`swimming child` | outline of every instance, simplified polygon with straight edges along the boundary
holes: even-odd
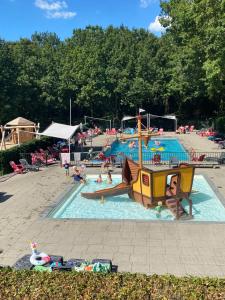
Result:
[[[159,201],[157,206],[155,207],[156,213],[156,217],[159,218],[161,217],[162,206],[162,202],[160,201]]]
[[[63,166],[65,170],[65,175],[68,176],[69,176],[69,165],[70,167],[69,163],[67,163],[66,159]]]
[[[107,182],[108,184],[112,184],[112,177],[110,172],[108,172],[107,177]]]
[[[95,182],[98,183],[102,183],[103,179],[102,181],[102,177],[100,173],[99,176]]]

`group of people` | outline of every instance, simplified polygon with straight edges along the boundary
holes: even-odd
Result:
[[[74,180],[74,182],[82,183],[86,183],[85,174],[85,166],[81,166],[79,169],[77,166],[72,167],[73,173],[71,176]],[[70,165],[66,160],[63,165],[64,169],[65,169],[65,173],[66,177],[70,176],[69,172],[70,166]],[[105,181],[109,184],[112,184],[112,176],[110,171],[108,171],[107,176],[107,180]],[[96,180],[95,182],[98,183],[102,183],[103,181],[102,176],[100,173],[99,176]]]
[[[112,184],[112,178],[110,170],[109,172],[108,170],[106,182],[109,184]],[[102,176],[100,173],[99,176],[95,181],[97,183],[102,183],[103,181]]]

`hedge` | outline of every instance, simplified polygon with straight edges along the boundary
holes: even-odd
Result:
[[[54,272],[50,273],[46,272],[24,271],[14,271],[11,269],[4,268],[0,270],[0,299],[80,299],[84,300],[95,299],[136,299],[140,300],[149,299],[194,299],[198,300],[205,299],[225,299],[225,279],[209,278],[187,277],[180,278],[169,275],[162,276],[156,275],[149,276],[142,274],[118,273],[107,274],[64,272]]]
[[[37,139],[21,144],[20,146],[16,146],[6,150],[0,151],[0,174],[6,174],[12,172],[12,169],[9,164],[9,161],[14,161],[18,164],[20,157],[20,153],[29,153],[33,152],[38,149],[41,148],[45,149],[53,144],[53,138],[44,137],[39,140]]]

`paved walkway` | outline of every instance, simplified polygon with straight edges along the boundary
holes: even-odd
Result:
[[[64,170],[57,166],[53,166],[39,172],[15,176],[6,181],[0,183],[0,248],[4,250],[0,257],[0,264],[12,265],[22,255],[30,253],[29,242],[34,241],[38,242],[40,249],[51,254],[62,255],[66,258],[107,258],[112,259],[114,264],[118,265],[120,271],[151,273],[163,274],[168,273],[179,275],[225,276],[225,224],[213,223],[201,223],[180,221],[168,222],[105,221],[71,220],[57,220],[45,218],[41,215],[58,202],[58,197],[70,186],[70,180],[65,178]],[[225,195],[224,167],[219,169],[198,169],[196,173],[207,174],[219,189],[221,193]]]

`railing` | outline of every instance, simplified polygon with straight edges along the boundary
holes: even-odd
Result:
[[[142,155],[142,159],[144,164],[159,164],[170,165],[183,162],[198,165],[208,165],[225,164],[225,152],[197,152],[193,153],[183,152],[151,152],[145,153],[145,151]],[[120,153],[116,153],[116,155],[117,159],[121,158],[121,162],[124,158],[125,155],[135,161],[138,161],[138,154],[137,152],[133,152],[126,153],[125,151],[122,155],[120,151]]]
[[[183,162],[196,165],[221,165],[225,164],[225,152],[197,152],[193,153],[183,152],[165,152],[144,152],[142,155],[143,164],[148,165],[175,165]],[[100,151],[93,151],[92,153],[88,152],[84,152],[80,153],[79,161],[75,158],[76,156],[72,152],[70,158],[71,164],[76,164],[85,160],[89,161],[90,165],[98,165],[95,160],[97,155]],[[119,152],[112,155],[111,156],[112,159],[111,162],[118,166],[122,166],[125,157],[128,157],[137,162],[138,162],[138,152],[128,152],[130,153],[123,152],[123,153]],[[31,157],[30,153],[20,153],[21,158],[25,158],[31,164]],[[103,161],[99,160],[100,165]]]

